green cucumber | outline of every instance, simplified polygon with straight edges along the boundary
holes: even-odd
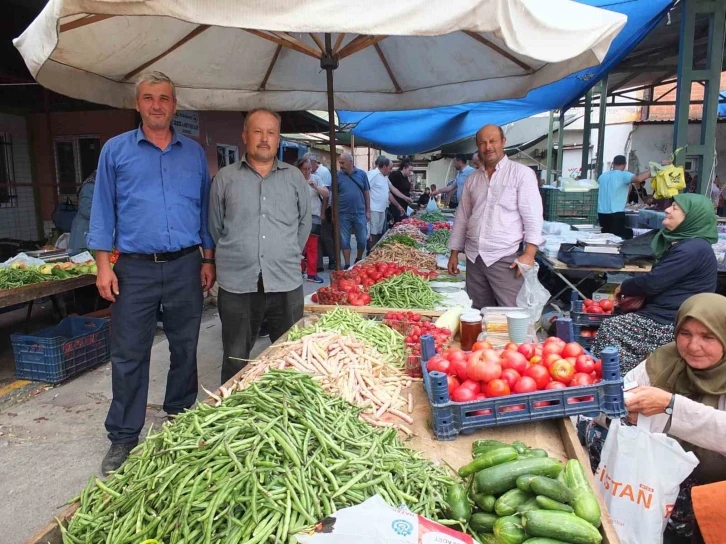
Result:
[[[520,516],[506,516],[498,519],[495,523],[493,528],[493,532],[496,537],[499,544],[522,544],[528,537],[524,530],[523,524]]]
[[[475,480],[478,492],[493,495],[499,495],[516,487],[516,481],[519,476],[527,474],[541,475],[555,478],[562,469],[561,463],[549,457],[547,458],[535,458],[518,460],[493,466],[476,473]]]
[[[498,516],[510,516],[516,513],[519,506],[528,500],[531,496],[530,494],[523,492],[519,489],[515,488],[508,491],[502,495],[496,500],[495,507],[495,511]]]
[[[517,459],[517,451],[511,447],[502,447],[488,452],[476,457],[473,461],[460,468],[458,472],[460,477],[465,478],[484,469]]]
[[[537,504],[541,509],[548,510],[562,511],[570,513],[574,511],[572,507],[566,504],[559,502],[548,497],[543,495],[537,495],[535,499]]]
[[[445,499],[448,506],[449,514],[450,519],[451,519],[465,523],[470,519],[472,511],[465,488],[460,484],[455,484],[450,486]]]
[[[531,538],[525,541],[524,544],[570,544],[564,541],[555,539],[539,537],[534,537],[536,538]]]
[[[532,479],[531,479],[529,483],[532,493],[548,497],[553,500],[563,503],[569,504],[574,500],[575,496],[574,492],[559,482],[555,479],[538,476]]]
[[[574,498],[571,504],[577,516],[587,521],[596,527],[600,527],[601,521],[601,512],[599,504],[596,497],[591,488],[589,482],[582,466],[577,459],[572,459],[567,462],[565,470],[565,475],[567,486],[574,492]]]
[[[473,499],[476,504],[482,511],[490,513],[494,511],[496,501],[496,497],[492,495],[478,494],[473,495]]]
[[[565,474],[565,470],[562,470],[557,476],[557,481],[564,485],[569,487],[567,483],[566,477]]]
[[[531,491],[530,484],[531,480],[538,476],[533,474],[524,474],[526,475],[519,476],[516,480],[516,484],[517,488],[524,492],[528,493]]]
[[[495,440],[476,440],[472,446],[472,456],[475,458],[483,454],[496,449],[504,447],[510,447],[510,446],[502,442]]]
[[[489,513],[478,512],[471,515],[469,526],[475,533],[492,533],[494,524],[499,519],[497,515]]]
[[[548,454],[546,450],[538,448],[537,448],[529,450],[531,451],[528,452],[532,454],[536,457],[540,457],[543,458],[548,457]]]
[[[522,522],[527,534],[531,536],[562,539],[571,544],[599,544],[602,540],[602,535],[593,525],[571,513],[546,510],[532,510],[522,514]]]
[[[53,268],[51,272],[51,275],[55,276],[61,279],[66,279],[72,276],[65,271],[58,268]]]
[[[539,505],[537,504],[536,497],[531,497],[524,503],[520,505],[517,509],[517,513],[521,514],[527,511],[532,510],[540,509]]]
[[[519,454],[523,454],[527,452],[530,448],[525,444],[519,441],[514,442],[510,445],[515,448]]]

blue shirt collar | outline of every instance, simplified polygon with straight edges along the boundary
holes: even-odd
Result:
[[[136,140],[137,144],[143,140],[151,143],[146,137],[142,129],[142,124],[140,124],[136,130]],[[169,145],[176,145],[174,144],[182,145],[182,141],[181,141],[177,132],[171,125],[170,130],[172,134],[172,139]]]

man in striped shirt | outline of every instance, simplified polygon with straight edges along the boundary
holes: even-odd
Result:
[[[502,129],[495,125],[485,125],[475,136],[483,166],[472,173],[466,181],[455,217],[454,225],[449,243],[450,255],[448,270],[451,275],[458,274],[459,253],[464,252],[467,260],[466,287],[476,309],[491,306],[516,306],[516,298],[523,281],[516,262],[533,267],[537,248],[543,241],[542,231],[543,217],[542,203],[535,174],[531,168],[509,160],[504,152],[505,140]],[[524,250],[519,252],[523,242]]]

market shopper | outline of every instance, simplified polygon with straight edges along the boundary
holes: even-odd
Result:
[[[89,230],[91,211],[97,171],[95,170],[83,183],[77,193],[78,199],[78,207],[77,212],[72,222],[69,244],[69,249],[73,251],[81,251],[87,248],[86,236]]]
[[[263,320],[267,320],[270,340],[274,342],[303,316],[303,294],[300,260],[311,230],[310,188],[301,171],[277,159],[281,122],[279,114],[265,109],[256,109],[249,112],[245,119],[242,135],[247,151],[241,160],[220,170],[215,177],[210,194],[209,230],[217,245],[217,265],[219,288],[218,305],[222,328],[223,357],[220,382],[225,383],[245,366]]]
[[[370,196],[370,188],[366,172],[354,166],[352,154],[342,153],[338,160],[339,167],[338,178],[338,205],[340,240],[340,245],[344,260],[344,269],[348,269],[351,264],[351,234],[355,234],[357,249],[356,263],[361,260],[366,249],[368,235],[367,230],[367,222],[371,219]]]
[[[412,162],[408,159],[404,159],[400,161],[398,168],[389,174],[389,179],[391,183],[405,198],[396,197],[396,201],[404,211],[406,206],[412,202],[410,197],[411,191],[411,185],[409,177],[413,170]],[[406,213],[401,213],[397,207],[392,205],[389,209],[396,224],[406,217]]]
[[[425,209],[428,204],[431,198],[431,189],[428,187],[426,187],[423,194],[421,194],[417,202],[418,207],[420,208],[424,208]]]
[[[456,202],[460,203],[464,186],[467,179],[476,170],[467,164],[467,157],[463,154],[456,154],[454,161],[454,166],[457,171],[457,174],[454,179],[453,183],[449,183],[446,187],[433,193],[432,196],[445,195],[452,195],[455,190],[456,198]]]
[[[330,171],[326,166],[319,162],[318,156],[313,153],[307,153],[302,157],[311,160],[312,171],[322,182],[323,186],[327,188],[331,197],[328,198],[327,207],[322,210],[321,217],[321,234],[318,241],[318,257],[317,272],[323,272],[323,256],[328,257],[328,270],[335,270],[338,256],[335,255],[334,232],[332,221],[332,176]]]
[[[482,164],[480,158],[478,150],[477,152],[473,153],[471,158],[473,166],[474,169],[478,169],[481,168]]]
[[[215,281],[214,244],[207,227],[209,180],[205,152],[198,143],[177,133],[170,125],[176,109],[175,87],[169,78],[160,72],[142,74],[136,85],[136,108],[142,119],[141,127],[110,139],[101,150],[91,213],[88,248],[94,250],[98,268],[97,285],[100,295],[113,303],[111,313],[111,350],[113,398],[106,421],[106,428],[112,444],[102,463],[102,472],[106,474],[120,467],[138,441],[145,419],[149,379],[150,354],[154,336],[158,307],[163,304],[163,327],[169,341],[170,365],[163,408],[171,417],[192,406],[197,396],[197,345],[202,312],[203,290],[209,290]],[[114,246],[121,252],[115,267],[111,269],[109,258]]]
[[[626,171],[626,158],[622,155],[616,155],[613,160],[611,170],[600,175],[597,181],[599,186],[598,195],[598,218],[602,233],[611,233],[623,238],[627,238],[625,209],[631,184],[640,187],[644,181],[650,177],[650,170],[636,174]]]
[[[690,296],[680,307],[676,314],[673,340],[655,350],[626,375],[625,382],[638,384],[637,388],[630,390],[626,405],[632,423],[636,423],[638,414],[653,416],[666,413],[671,417],[653,421],[651,432],[664,432],[677,440],[686,451],[692,451],[700,461],[690,477],[683,484],[666,529],[667,536],[686,536],[685,542],[691,542],[690,537],[694,530],[690,493],[691,487],[726,480],[726,297],[711,292]],[[593,466],[598,465],[607,430],[593,421],[583,433]],[[723,503],[711,505],[715,512],[723,512]]]
[[[379,240],[386,230],[387,214],[389,204],[398,210],[401,215],[406,213],[396,199],[401,198],[405,200],[410,200],[393,186],[388,177],[393,169],[393,165],[390,159],[380,155],[375,162],[376,167],[367,173],[370,190],[370,198],[371,218],[369,224],[369,250]]]
[[[537,180],[532,169],[509,160],[504,153],[505,138],[502,129],[495,125],[486,125],[477,132],[476,139],[480,154],[483,158],[484,166],[470,175],[466,181],[462,193],[449,243],[451,251],[448,267],[449,274],[458,274],[459,252],[466,252],[466,289],[476,308],[491,306],[516,306],[516,299],[523,282],[516,262],[533,267],[537,248],[543,241],[542,232],[543,220],[542,203],[539,193]],[[521,243],[525,245],[523,253],[518,253]]]
[[[663,345],[673,341],[673,325],[677,310],[685,300],[698,293],[714,293],[717,286],[717,261],[711,246],[718,238],[715,213],[709,199],[701,195],[691,194],[681,194],[674,197],[674,202],[666,211],[663,227],[656,235],[651,244],[656,260],[652,269],[647,273],[635,275],[622,283],[615,293],[617,301],[620,295],[631,297],[645,296],[642,309],[606,319],[597,331],[591,351],[598,356],[606,346],[618,347],[622,374],[628,372],[653,351]]]
[[[326,209],[329,196],[328,188],[324,186],[319,177],[312,173],[311,162],[309,159],[303,158],[298,161],[296,165],[303,175],[309,187],[311,216],[312,220],[311,231],[305,246],[304,253],[306,266],[303,268],[303,272],[307,274],[306,278],[308,282],[319,283],[324,283],[323,279],[317,275],[318,253],[318,243],[321,232],[321,210]]]

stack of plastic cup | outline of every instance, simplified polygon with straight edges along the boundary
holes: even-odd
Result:
[[[508,332],[510,341],[518,344],[526,341],[530,322],[530,317],[527,313],[521,312],[507,314]]]

